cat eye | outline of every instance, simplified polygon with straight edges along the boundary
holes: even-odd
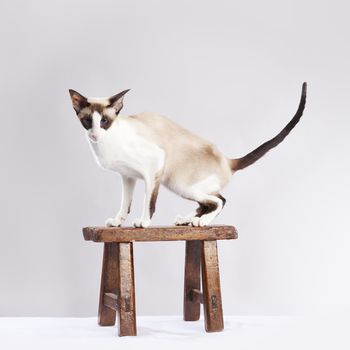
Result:
[[[104,116],[101,120],[102,125],[103,124],[106,124],[108,121],[109,120],[105,117]]]
[[[85,117],[81,119],[81,121],[85,129],[90,129],[92,126],[92,118],[90,117]]]

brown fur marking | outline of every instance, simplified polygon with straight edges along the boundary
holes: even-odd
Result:
[[[75,110],[78,115],[82,109],[88,106],[87,98],[80,94],[76,91],[71,89],[69,89],[69,91],[71,98],[74,110]]]
[[[113,122],[117,117],[119,113],[123,106],[123,96],[130,90],[125,90],[113,96],[106,100],[88,99],[74,90],[69,90],[70,95],[72,100],[73,106],[82,124],[85,129],[90,129],[92,125],[92,116],[94,112],[98,112],[101,116],[101,120],[100,127],[106,130],[111,126]],[[111,110],[113,111],[111,114]],[[115,113],[113,116],[113,112]]]
[[[157,174],[155,178],[155,184],[152,193],[150,201],[150,217],[151,219],[155,211],[157,198],[159,190],[161,179],[161,175],[159,174]]]
[[[102,115],[101,121],[100,124],[101,128],[102,128],[106,130],[110,127],[116,118],[113,118],[115,119],[109,117],[105,115]]]
[[[205,201],[207,202],[198,203],[199,205],[199,206],[196,210],[196,217],[200,217],[203,215],[208,214],[213,211],[217,209],[218,206],[217,203],[209,201]],[[222,196],[219,194],[215,194],[215,196],[219,198],[222,202],[222,207],[224,207],[226,202],[226,199]]]
[[[226,200],[222,195],[218,194],[215,195],[222,201],[222,207],[223,209],[226,203]]]
[[[107,115],[104,112],[106,108],[102,103],[90,103],[90,104],[81,110],[78,114],[78,116],[81,122],[85,129],[90,129],[92,125],[92,116],[94,112],[97,112],[102,116],[100,124],[101,128],[102,128],[106,130],[112,125],[113,121],[117,118],[117,113],[114,118],[109,115]]]
[[[123,96],[131,89],[127,89],[109,98],[109,107],[113,106],[116,110],[116,114],[118,115],[120,111],[123,107]]]
[[[218,206],[217,203],[209,201],[204,201],[206,202],[198,203],[200,208],[197,208],[195,217],[201,217],[201,216],[209,213],[216,210]]]
[[[297,111],[294,116],[286,126],[282,130],[282,131],[273,138],[266,142],[261,145],[251,152],[244,156],[240,158],[236,159],[231,159],[230,164],[232,171],[235,171],[243,169],[251,165],[266,154],[269,150],[275,147],[281,143],[295,126],[299,121],[303,114],[305,106],[306,100],[307,84],[303,82],[301,97]]]

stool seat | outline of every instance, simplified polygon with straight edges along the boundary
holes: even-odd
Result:
[[[104,249],[101,280],[98,322],[101,326],[114,326],[118,314],[119,336],[135,336],[137,332],[136,327],[135,285],[134,279],[133,242],[166,241],[186,241],[184,288],[184,306],[183,313],[185,321],[197,321],[200,317],[200,304],[203,304],[205,326],[206,332],[218,332],[224,329],[217,247],[217,240],[229,240],[238,238],[237,230],[232,226],[217,225],[204,227],[176,226],[143,228],[123,227],[83,227],[84,240],[104,243]]]
[[[198,227],[186,226],[177,226],[155,227],[145,228],[123,227],[87,227],[83,228],[84,239],[88,241],[101,242],[132,242],[137,241],[141,242],[152,241],[177,241],[182,240],[186,241],[193,240],[221,240],[234,239],[238,238],[237,230],[232,226],[217,225],[215,226]]]

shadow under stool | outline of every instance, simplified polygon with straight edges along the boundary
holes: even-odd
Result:
[[[119,336],[136,336],[136,316],[133,255],[133,242],[168,241],[186,241],[184,290],[184,307],[183,312],[185,321],[197,321],[200,316],[200,304],[203,304],[204,310],[205,331],[210,332],[217,332],[222,331],[224,327],[217,248],[217,240],[237,239],[237,232],[234,226],[212,226],[202,227],[180,226],[165,227],[136,228],[128,227],[83,227],[84,240],[104,243],[104,248],[98,317],[98,323],[102,326],[115,326],[116,317],[118,313]]]

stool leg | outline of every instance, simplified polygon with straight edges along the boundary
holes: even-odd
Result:
[[[222,331],[224,327],[221,294],[220,283],[219,268],[217,252],[217,241],[203,241],[202,260],[202,273],[203,295],[203,299],[205,319],[205,328],[207,332],[215,332]]]
[[[109,308],[104,305],[104,293],[110,293],[119,294],[119,268],[118,264],[119,248],[118,243],[104,243],[104,248],[102,270],[100,293],[99,307],[98,316],[98,324],[102,326],[112,326],[115,324],[116,316],[116,311]]]
[[[200,316],[200,303],[196,301],[192,300],[191,292],[193,289],[200,290],[200,268],[202,252],[202,241],[186,241],[185,266],[184,289],[184,303],[183,316],[185,321],[197,321]]]
[[[133,252],[133,243],[119,243],[119,287],[120,291],[119,296],[120,304],[120,308],[118,313],[119,317],[119,336],[136,336],[136,315],[135,298],[134,275]]]

